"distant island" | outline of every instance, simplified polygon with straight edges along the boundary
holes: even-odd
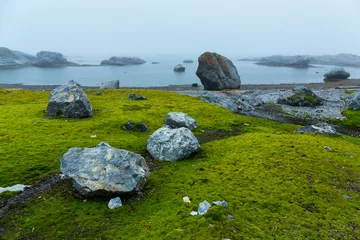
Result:
[[[119,66],[133,65],[137,65],[146,63],[146,61],[137,57],[119,57],[113,56],[108,60],[104,60],[99,64],[102,65]]]
[[[308,55],[286,56],[276,55],[265,57],[250,58],[246,58],[238,59],[238,61],[256,61],[256,64],[268,66],[287,67],[298,67],[303,68],[310,67],[310,64],[333,65],[337,66],[360,67],[360,56],[355,55],[351,54],[346,54],[343,53],[335,55],[320,55],[318,56]]]

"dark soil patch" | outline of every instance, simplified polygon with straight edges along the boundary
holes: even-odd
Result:
[[[235,126],[232,131],[221,131],[207,130],[203,130],[203,132],[197,135],[198,140],[200,144],[206,143],[211,141],[218,140],[226,138],[233,136],[236,136],[241,134],[240,128]]]

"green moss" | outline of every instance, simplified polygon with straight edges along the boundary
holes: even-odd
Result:
[[[348,94],[351,94],[357,91],[355,90],[345,90],[344,92]]]
[[[342,112],[342,116],[343,115],[347,118],[344,120],[331,120],[334,122],[343,126],[347,128],[358,130],[360,129],[360,111],[352,110],[347,109]]]
[[[112,210],[107,209],[107,199],[94,199],[86,201],[71,195],[71,185],[60,185],[30,201],[25,208],[9,213],[0,223],[6,230],[3,239],[216,239],[226,238],[235,239],[355,239],[360,237],[360,210],[359,206],[360,172],[360,151],[358,139],[347,137],[328,137],[310,134],[292,134],[297,126],[237,115],[221,107],[204,103],[197,99],[171,93],[151,91],[140,91],[135,94],[147,96],[149,100],[144,103],[120,100],[119,95],[131,93],[121,90],[109,91],[94,99],[91,90],[88,94],[96,111],[93,118],[81,120],[50,120],[42,117],[46,101],[35,103],[7,100],[5,105],[0,106],[1,120],[5,117],[10,121],[1,121],[1,133],[8,139],[2,143],[6,150],[2,149],[0,174],[4,185],[25,180],[18,172],[36,171],[40,176],[58,170],[60,157],[66,152],[68,147],[79,146],[94,146],[100,141],[107,141],[115,147],[124,148],[143,153],[148,135],[161,126],[169,110],[167,106],[172,106],[171,111],[187,112],[197,120],[200,127],[194,134],[199,135],[204,130],[216,131],[238,127],[241,134],[202,144],[202,151],[190,159],[173,163],[159,162],[160,168],[152,173],[144,189],[144,197],[138,201],[131,201],[124,197],[122,209]],[[198,204],[203,201],[227,200],[229,208],[214,206],[203,216],[190,216],[190,212],[197,209]],[[126,132],[119,127],[127,120],[145,121],[150,126],[150,133]],[[130,112],[123,109],[124,105],[149,104],[150,108]],[[183,203],[182,196],[190,196],[191,203]],[[7,111],[12,105],[16,105],[15,112]],[[329,152],[324,149],[325,144],[335,151]],[[232,214],[236,220],[230,220],[226,214]],[[97,134],[97,139],[90,139],[91,134]],[[24,96],[39,93],[24,92]],[[351,196],[352,200],[344,198],[343,194]],[[29,182],[40,177],[31,176]],[[41,148],[42,154],[38,154],[36,148]],[[9,136],[9,132],[14,134],[14,140]],[[345,156],[345,151],[354,157]]]

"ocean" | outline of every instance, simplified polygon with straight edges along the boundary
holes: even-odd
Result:
[[[184,64],[183,61],[187,58],[174,56],[154,56],[143,59],[148,62],[142,65],[124,66],[100,66],[78,67],[48,68],[27,67],[23,68],[5,69],[0,69],[0,84],[12,84],[39,85],[55,85],[62,84],[72,79],[84,86],[100,86],[103,81],[120,80],[120,86],[127,87],[144,87],[157,86],[182,85],[196,83],[200,84],[200,80],[195,73],[198,65],[196,57],[191,59],[195,62],[191,64]],[[231,59],[236,67],[240,76],[242,84],[265,84],[298,83],[323,82],[323,75],[336,66],[324,65],[316,65],[312,68],[301,69],[284,67],[270,67],[257,65],[252,62],[237,61],[236,59]],[[67,59],[80,64],[98,64],[103,60],[109,57],[94,57],[68,56]],[[360,68],[348,67],[343,68],[351,74],[350,78],[355,78],[360,79]],[[173,69],[176,64],[183,64],[187,69],[182,73],[174,72]],[[156,61],[161,64],[151,64]]]

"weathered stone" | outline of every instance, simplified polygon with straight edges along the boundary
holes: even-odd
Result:
[[[200,56],[198,60],[199,64],[196,74],[200,79],[203,85],[205,90],[213,90],[232,89],[236,89],[240,88],[241,81],[236,68],[232,62],[232,61],[216,53],[206,52]]]
[[[130,100],[146,100],[148,99],[144,96],[137,96],[136,94],[132,93],[131,93],[128,98]]]
[[[104,60],[99,64],[101,65],[105,65],[120,66],[133,65],[137,65],[146,63],[146,61],[137,57],[117,57],[113,56],[108,60]]]
[[[199,215],[203,215],[208,211],[211,206],[206,200],[202,202],[201,202],[198,207],[198,213]]]
[[[171,112],[167,114],[165,122],[165,125],[169,126],[171,128],[178,128],[183,127],[187,128],[191,130],[197,128],[197,124],[195,120],[187,114],[186,113],[178,112]]]
[[[148,132],[148,128],[145,123],[139,123],[135,125],[135,127],[138,131],[143,132]]]
[[[299,129],[298,132],[302,133],[306,132],[310,132],[318,134],[329,135],[336,135],[338,134],[336,130],[333,127],[326,123],[318,123],[320,124],[306,126],[306,127]]]
[[[328,80],[339,80],[346,79],[350,77],[350,74],[347,72],[342,68],[335,68],[325,74],[324,77]]]
[[[35,59],[36,59],[35,56],[30,55],[22,52],[14,51],[4,47],[0,47],[0,68],[3,67],[15,67],[28,66],[34,63]]]
[[[137,130],[141,132],[147,132],[148,130],[148,129],[145,123],[138,123],[136,124],[132,121],[130,121],[128,122],[122,126],[124,128],[122,129],[129,130]]]
[[[74,186],[80,193],[86,196],[107,195],[131,193],[139,191],[142,189],[150,173],[144,158],[137,154],[125,150],[113,148],[108,144],[103,142],[93,148],[70,148],[69,150],[60,160],[61,164],[60,168],[62,172],[73,180]]]
[[[122,202],[120,198],[121,197],[115,197],[117,198],[113,198],[109,201],[108,206],[109,209],[114,209],[122,207]]]
[[[188,157],[193,153],[200,151],[200,146],[197,139],[189,129],[183,127],[175,129],[165,128],[161,128],[156,131],[152,134],[148,140],[147,145],[147,149],[154,159],[158,160],[173,161],[184,159]]]
[[[286,97],[278,98],[277,103],[281,104],[285,104],[293,106],[301,106],[299,107],[308,106],[316,106],[321,105],[323,104],[323,100],[314,93],[308,88],[304,86],[298,86],[293,89],[294,94],[290,96]]]
[[[360,91],[357,91],[353,93],[346,99],[345,103],[345,107],[348,109],[355,110],[360,110]]]
[[[183,65],[179,64],[175,66],[174,69],[175,72],[184,72],[185,71],[185,67]]]
[[[50,93],[50,97],[49,102],[47,106],[47,111],[50,116],[62,116],[68,118],[81,118],[93,116],[92,108],[89,100],[87,96],[78,83],[72,80],[67,83],[55,89]]]
[[[100,85],[100,89],[119,89],[120,84],[119,80],[112,80],[114,81],[103,82],[101,86]]]
[[[213,203],[214,205],[228,207],[228,203],[224,200],[222,201],[214,201]]]
[[[58,67],[71,66],[75,66],[79,64],[68,62],[66,58],[65,59],[61,53],[46,51],[42,51],[36,54],[36,60],[34,64],[34,65],[40,67]]]

